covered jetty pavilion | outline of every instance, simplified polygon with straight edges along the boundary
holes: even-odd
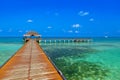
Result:
[[[39,44],[39,40],[41,40],[41,35],[34,31],[31,31],[23,35],[24,36],[23,39],[25,42],[29,41],[31,39],[35,39]]]

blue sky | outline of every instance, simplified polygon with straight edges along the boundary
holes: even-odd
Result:
[[[0,36],[21,36],[25,33],[31,30],[37,31],[39,33],[44,37],[87,37],[106,36],[120,36],[120,4],[119,6],[120,1],[118,0],[0,0]]]

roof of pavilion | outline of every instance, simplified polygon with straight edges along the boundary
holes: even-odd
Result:
[[[23,35],[26,36],[41,36],[41,35],[34,31],[30,31],[25,34]]]

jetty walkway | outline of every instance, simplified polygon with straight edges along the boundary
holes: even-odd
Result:
[[[25,43],[21,49],[16,52],[16,54],[11,57],[0,69],[0,80],[64,80],[63,76],[62,75],[56,68],[47,56],[39,45],[36,41],[37,40],[30,39],[29,41]]]

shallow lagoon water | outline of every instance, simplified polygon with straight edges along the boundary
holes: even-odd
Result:
[[[108,39],[102,38],[95,38],[93,42],[89,43],[56,43],[58,44],[52,43],[46,43],[48,44],[43,43],[41,44],[46,53],[52,60],[56,65],[63,73],[65,77],[69,80],[120,80],[120,75],[119,77],[120,71],[120,38],[106,38]]]
[[[22,47],[23,43],[21,38],[0,38],[0,67],[10,58],[14,55],[17,51],[18,50]]]
[[[62,72],[66,78],[68,80],[120,80],[120,75],[119,77],[120,71],[120,38],[106,38],[108,39],[102,38],[95,38],[94,37],[93,42],[89,43],[40,43],[40,44],[46,53],[52,60],[56,65]],[[3,39],[4,38],[0,39],[0,66],[1,66],[13,55],[14,55],[17,50],[22,47],[23,43],[21,38],[11,38],[7,39],[5,38]]]

